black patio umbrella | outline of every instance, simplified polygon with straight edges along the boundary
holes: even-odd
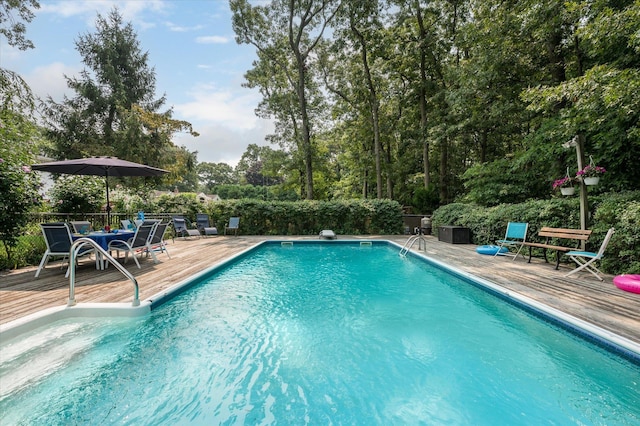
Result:
[[[32,165],[32,170],[43,171],[54,173],[81,175],[87,175],[104,176],[106,185],[107,211],[107,224],[110,223],[109,185],[108,178],[111,176],[115,177],[134,176],[157,176],[168,173],[168,171],[141,164],[119,159],[115,157],[91,157],[86,158],[58,161]]]

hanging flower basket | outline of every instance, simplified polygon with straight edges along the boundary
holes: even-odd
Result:
[[[595,165],[591,156],[590,159],[590,164],[581,170],[577,171],[576,178],[581,179],[587,186],[597,185],[601,176],[606,173],[606,169],[603,167]]]
[[[583,180],[584,184],[588,186],[593,186],[598,184],[600,179],[600,177],[584,177]]]
[[[575,178],[571,177],[567,174],[565,177],[555,180],[553,184],[553,189],[560,189],[561,195],[573,195],[575,191],[574,182],[575,184]]]

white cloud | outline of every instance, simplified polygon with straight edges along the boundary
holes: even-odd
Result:
[[[196,38],[196,42],[202,44],[225,44],[229,42],[230,40],[229,38],[222,36],[201,36]]]
[[[195,130],[199,132],[200,136],[195,138],[187,134],[182,134],[176,135],[174,142],[179,146],[184,146],[191,151],[198,151],[198,162],[207,162],[218,163],[223,162],[235,167],[249,144],[255,144],[261,146],[266,145],[265,136],[273,132],[273,126],[271,122],[266,120],[257,120],[254,127],[247,129],[233,129],[220,124],[206,125],[200,127],[194,124]]]
[[[198,162],[224,162],[233,166],[236,165],[249,144],[266,145],[265,136],[273,132],[274,127],[271,121],[256,117],[254,110],[260,100],[260,96],[257,92],[246,89],[235,91],[227,89],[220,90],[211,85],[201,85],[196,87],[189,93],[192,98],[190,102],[174,105],[175,117],[191,122],[194,128],[201,136],[195,138],[186,134],[176,135],[175,143],[186,147],[191,151],[198,151]]]
[[[60,102],[65,94],[72,97],[74,92],[68,88],[65,78],[65,75],[70,77],[78,75],[81,70],[58,62],[39,67],[34,68],[32,72],[23,76],[31,88],[34,93],[44,99],[50,95],[56,102]]]
[[[97,12],[105,17],[114,7],[117,8],[125,21],[135,21],[144,11],[162,12],[167,9],[167,2],[163,0],[129,1],[130,0],[62,0],[53,2],[41,2],[41,6],[37,13],[46,13],[56,15],[65,18],[76,16],[81,16],[87,19],[88,25],[93,25],[95,21]],[[138,25],[148,27],[149,25],[139,21]]]
[[[173,32],[185,32],[196,31],[201,29],[204,27],[201,25],[197,25],[189,27],[183,26],[178,25],[171,22],[166,22],[165,24],[168,29]]]
[[[257,92],[242,88],[242,92],[229,90],[219,90],[210,86],[200,86],[195,88],[190,93],[193,101],[176,105],[175,104],[174,109],[181,118],[188,120],[199,120],[221,124],[236,129],[246,130],[255,127],[258,118],[254,115],[254,110],[260,101],[260,97]]]

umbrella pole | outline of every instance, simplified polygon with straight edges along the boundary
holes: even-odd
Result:
[[[105,175],[106,187],[106,206],[107,218],[107,222],[105,226],[109,226],[110,228],[110,214],[111,210],[109,196],[108,170]]]

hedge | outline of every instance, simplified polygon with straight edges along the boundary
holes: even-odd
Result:
[[[533,200],[518,204],[503,204],[493,207],[485,207],[469,204],[455,203],[440,207],[434,213],[432,220],[434,230],[443,225],[452,225],[463,226],[471,229],[472,243],[480,245],[493,243],[505,235],[507,222],[529,222],[528,240],[543,242],[536,236],[542,226],[580,229],[579,208],[579,199],[575,197],[546,200]],[[616,230],[606,250],[605,255],[600,264],[602,271],[611,274],[640,274],[640,192],[634,191],[617,194],[606,194],[589,198],[591,223],[589,227],[593,232],[587,243],[586,249],[590,251],[598,251],[608,229],[612,227]]]

